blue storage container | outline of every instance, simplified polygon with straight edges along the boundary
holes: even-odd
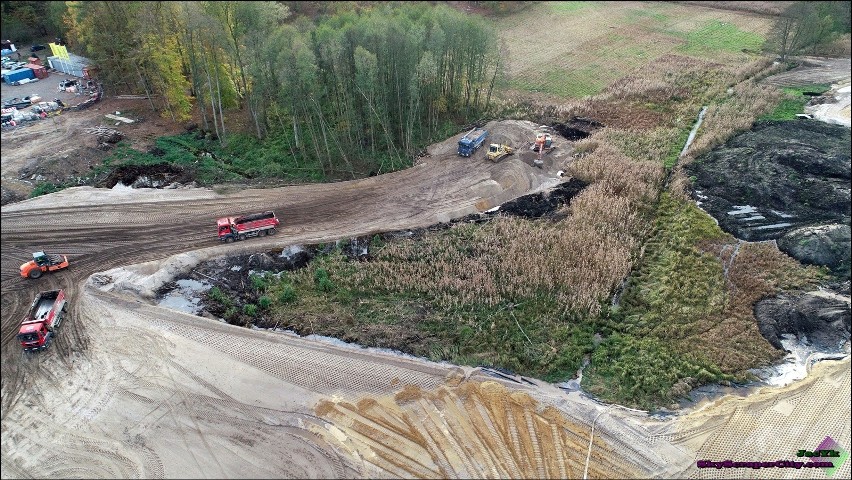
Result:
[[[25,79],[32,79],[36,77],[32,69],[26,68],[22,68],[17,70],[12,71],[4,75],[4,81],[11,84],[13,82]]]

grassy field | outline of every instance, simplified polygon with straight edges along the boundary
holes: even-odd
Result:
[[[640,67],[668,54],[686,55],[731,64],[752,62],[771,25],[771,19],[756,14],[665,3],[615,2],[542,2],[533,7],[501,21],[501,37],[509,52],[507,77],[504,87],[517,93],[545,94],[555,99],[579,98],[600,92],[607,86]]]
[[[831,86],[822,84],[805,87],[793,87],[783,88],[784,95],[781,101],[775,109],[769,114],[762,116],[761,119],[774,120],[791,120],[796,118],[795,115],[804,112],[804,107],[811,98],[803,94],[806,92],[823,93],[829,90]]]

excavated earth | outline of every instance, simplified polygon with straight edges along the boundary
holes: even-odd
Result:
[[[748,398],[725,398],[697,412],[674,419],[659,419],[611,405],[601,405],[579,392],[566,392],[536,380],[494,375],[485,369],[462,367],[227,324],[153,304],[167,285],[206,261],[392,232],[421,229],[482,213],[524,195],[546,191],[565,181],[556,172],[570,159],[570,145],[565,139],[540,168],[533,167],[534,153],[525,150],[496,164],[477,156],[464,160],[454,154],[455,137],[430,147],[417,166],[403,171],[349,182],[221,193],[205,189],[97,189],[83,186],[4,206],[0,214],[2,309],[2,425],[0,445],[3,478],[47,477],[126,478],[202,477],[393,478],[404,477],[623,478],[719,476],[720,471],[696,468],[696,459],[793,460],[799,448],[816,449],[827,435],[849,449],[850,360],[820,363],[806,380],[784,389],[768,389]],[[64,288],[70,299],[69,315],[51,349],[35,355],[23,355],[15,341],[18,323],[37,291]],[[220,216],[272,209],[285,221],[277,235],[222,246],[215,237],[215,219]],[[16,268],[35,250],[68,254],[72,267],[34,281],[20,278]],[[505,120],[485,127],[519,145],[531,139],[537,124]],[[721,471],[739,477],[777,477],[776,469]],[[805,478],[811,470],[784,470],[784,476]],[[850,477],[848,461],[835,472],[838,479]]]
[[[686,167],[694,182],[694,196],[698,204],[715,218],[723,229],[744,241],[775,240],[782,251],[805,264],[825,266],[841,281],[830,282],[811,292],[785,292],[777,296],[761,299],[753,308],[761,334],[777,349],[786,350],[783,340],[789,338],[819,353],[842,353],[848,349],[852,312],[849,293],[850,243],[850,181],[852,174],[850,159],[850,131],[848,127],[810,120],[758,122],[749,132],[739,135]]]
[[[777,239],[799,227],[835,223],[848,225],[850,221],[850,131],[847,127],[831,125],[815,120],[773,121],[758,123],[748,132],[739,135],[686,167],[688,174],[694,176],[695,196],[702,208],[715,217],[724,230],[743,240],[754,241]]]

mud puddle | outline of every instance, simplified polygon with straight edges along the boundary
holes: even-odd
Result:
[[[191,279],[182,279],[166,285],[161,291],[161,296],[157,303],[158,307],[159,306],[192,314],[199,314],[203,310],[201,303],[204,293],[208,291],[212,286],[210,283]]]

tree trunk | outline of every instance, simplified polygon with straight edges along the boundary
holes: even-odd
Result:
[[[213,118],[213,122],[214,128],[217,138],[220,138],[219,130],[219,126],[217,118],[215,101],[212,89],[212,82],[209,69],[208,63],[205,58],[205,70],[207,77],[208,90],[210,95],[211,107]]]

